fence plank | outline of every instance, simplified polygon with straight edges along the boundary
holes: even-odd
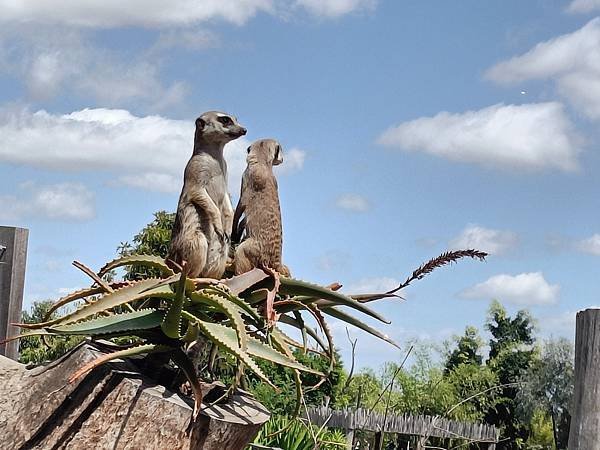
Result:
[[[7,227],[0,227],[0,340],[19,333],[19,329],[10,325],[11,322],[19,322],[21,318],[27,252],[28,230],[23,228]],[[0,354],[12,359],[18,359],[18,342],[14,341],[0,346]]]

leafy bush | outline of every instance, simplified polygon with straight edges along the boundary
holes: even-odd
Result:
[[[308,424],[301,420],[297,419],[292,419],[285,416],[274,416],[263,426],[252,443],[263,446],[285,450],[340,450],[345,448],[346,444],[346,437],[342,431],[323,428],[319,428],[314,425]],[[258,447],[249,446],[250,449]]]

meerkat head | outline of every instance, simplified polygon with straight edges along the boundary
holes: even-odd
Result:
[[[201,140],[209,143],[224,144],[230,141],[238,138],[246,134],[247,130],[239,124],[236,117],[228,114],[216,111],[204,112],[200,117],[196,119],[196,140]]]
[[[283,161],[283,150],[281,144],[277,141],[273,139],[263,139],[254,142],[247,150],[248,154],[247,161],[250,162],[253,160],[272,165],[280,165]]]

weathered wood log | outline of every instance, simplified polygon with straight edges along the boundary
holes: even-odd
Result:
[[[235,395],[229,403],[203,407],[198,419],[191,424],[192,401],[171,392],[140,372],[139,368],[131,362],[115,360],[98,368],[74,383],[68,383],[69,376],[87,362],[96,358],[102,352],[88,344],[83,344],[61,359],[49,365],[28,370],[25,366],[0,356],[0,449],[140,449],[243,450],[269,416],[268,411],[251,397],[244,395]]]
[[[600,309],[587,309],[577,313],[576,322],[575,367],[575,385],[573,407],[568,446],[569,450],[600,450]]]

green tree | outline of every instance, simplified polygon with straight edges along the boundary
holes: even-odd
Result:
[[[121,256],[126,256],[132,254],[148,254],[160,256],[164,258],[167,256],[172,230],[175,218],[175,213],[169,213],[165,211],[159,211],[154,214],[154,220],[147,224],[139,233],[134,236],[132,243],[126,242],[122,242],[117,249],[117,253]],[[137,265],[132,265],[126,269],[125,279],[130,280],[134,280],[146,277],[156,277],[160,273],[155,269]]]
[[[19,362],[26,364],[39,364],[57,359],[81,342],[82,338],[76,336],[54,337],[46,337],[47,346],[39,336],[22,337],[19,342]],[[51,300],[35,301],[28,311],[22,311],[22,321],[25,323],[38,323],[43,321],[54,302]],[[54,312],[49,319],[53,319],[58,316],[58,312]]]
[[[530,425],[519,420],[517,412],[519,407],[517,396],[519,391],[518,386],[524,373],[528,371],[537,357],[537,350],[534,345],[535,341],[533,334],[534,329],[533,320],[528,312],[523,310],[517,312],[515,317],[511,318],[499,302],[495,301],[490,305],[486,327],[491,334],[489,359],[487,364],[497,377],[498,382],[501,387],[498,391],[499,398],[495,406],[488,411],[485,418],[487,422],[501,428],[506,439],[499,444],[498,450],[509,450],[521,448],[527,440],[530,432]]]
[[[540,359],[534,362],[523,376],[519,392],[521,411],[525,420],[532,421],[536,413],[541,410],[550,417],[555,445],[558,450],[566,449],[568,444],[571,405],[574,389],[574,369],[573,365],[574,355],[572,343],[564,338],[546,341],[543,346]]]
[[[470,326],[466,326],[464,335],[456,338],[456,348],[448,353],[447,360],[445,366],[445,373],[449,373],[460,365],[464,364],[480,366],[482,365],[483,359],[482,355],[480,354],[483,342],[476,327]]]

